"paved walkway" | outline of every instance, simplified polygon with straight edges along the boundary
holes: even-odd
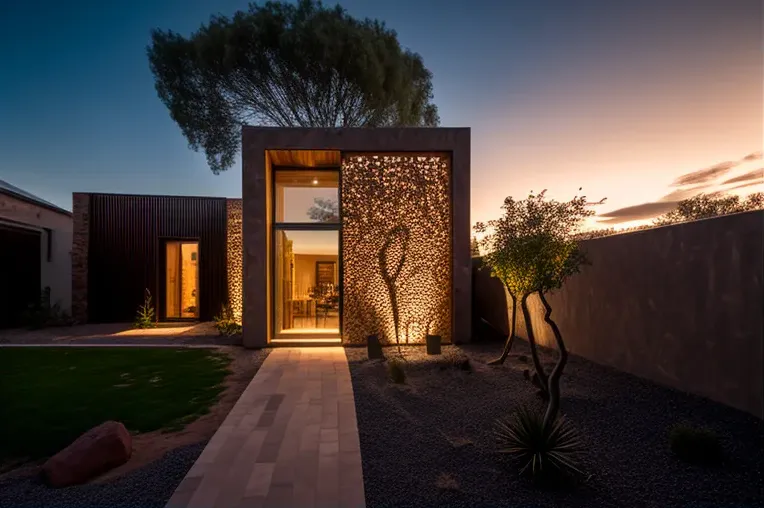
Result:
[[[344,349],[340,347],[275,348],[168,502],[167,508],[220,508],[333,507],[365,508],[365,503],[360,448],[351,380]]]

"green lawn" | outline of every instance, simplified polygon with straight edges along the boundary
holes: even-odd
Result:
[[[130,348],[0,348],[0,461],[44,457],[56,453],[89,428],[111,419],[123,422],[131,432],[146,432],[159,429],[175,429],[205,413],[217,399],[223,388],[222,383],[228,371],[229,357],[212,350],[202,349]]]

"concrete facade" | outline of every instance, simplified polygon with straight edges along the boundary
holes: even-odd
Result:
[[[470,339],[471,327],[470,200],[470,130],[466,128],[367,128],[333,129],[243,127],[242,135],[243,257],[243,342],[246,347],[266,347],[270,341],[271,327],[270,291],[271,207],[271,163],[267,150],[335,150],[341,152],[384,153],[414,152],[425,153],[450,153],[452,174],[451,182],[452,212],[452,333],[454,343],[465,342]]]
[[[12,226],[24,227],[33,229],[41,232],[41,253],[40,266],[41,290],[46,287],[50,287],[50,295],[51,305],[58,303],[65,312],[70,312],[71,306],[71,265],[72,231],[73,225],[72,216],[68,211],[52,206],[42,206],[29,200],[20,198],[0,191],[0,220]]]
[[[586,241],[581,243],[592,263],[570,279],[562,289],[549,297],[555,319],[571,352],[596,362],[678,389],[703,396],[764,418],[764,311],[764,211],[755,211]],[[501,314],[510,298],[505,299],[499,281],[481,274],[475,278],[475,291],[488,296],[479,300],[484,307],[479,313],[487,315]],[[533,328],[539,344],[554,348],[554,337],[543,321],[544,310],[534,295],[529,300]],[[526,336],[523,314],[518,312],[517,332],[520,337]],[[496,324],[506,328],[506,319]]]

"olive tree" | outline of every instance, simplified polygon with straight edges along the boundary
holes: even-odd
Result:
[[[549,293],[560,288],[569,277],[579,271],[581,266],[587,261],[575,238],[586,218],[594,214],[584,196],[578,196],[567,202],[561,202],[546,198],[546,190],[538,194],[531,193],[524,201],[507,196],[502,207],[503,215],[498,219],[475,225],[476,231],[484,235],[481,247],[485,253],[484,260],[494,276],[501,280],[512,299],[512,322],[510,331],[501,356],[493,363],[502,363],[508,355],[515,337],[517,304],[519,300],[524,319],[538,386],[549,402],[544,419],[545,425],[551,424],[558,415],[560,394],[559,385],[568,355],[560,329],[552,317],[552,308],[547,298]],[[533,294],[537,295],[545,310],[544,321],[551,328],[559,354],[557,362],[551,373],[547,375],[540,361],[527,300]]]

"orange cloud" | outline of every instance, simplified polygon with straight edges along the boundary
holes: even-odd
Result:
[[[759,152],[755,152],[748,155],[743,158],[743,161],[749,162],[747,161],[761,160],[764,156],[764,152],[760,151]]]
[[[760,168],[735,177],[729,179],[723,182],[723,185],[742,182],[747,182],[751,180],[764,180],[764,168]],[[759,181],[754,183],[760,183]]]
[[[660,199],[659,202],[677,202],[682,200],[691,198],[701,193],[701,189],[706,189],[710,187],[710,185],[699,185],[690,188],[682,189],[676,189]]]
[[[639,220],[649,219],[663,214],[677,207],[678,201],[659,201],[629,206],[598,215],[607,220],[599,220],[598,223],[603,224],[616,224]]]
[[[697,170],[680,176],[670,185],[675,187],[688,185],[701,184],[705,184],[711,182],[724,174],[728,173],[731,169],[740,164],[738,161],[726,161],[707,168]]]
[[[615,225],[628,222],[655,218],[674,209],[680,201],[685,200],[706,192],[711,196],[717,197],[727,193],[727,191],[760,184],[764,174],[764,168],[752,171],[726,180],[720,184],[714,182],[720,177],[727,173],[733,168],[745,162],[762,159],[762,152],[754,152],[744,157],[739,161],[725,161],[712,166],[681,175],[674,180],[670,187],[682,187],[673,190],[655,202],[649,202],[625,207],[601,214],[597,216],[598,224],[605,225]],[[718,189],[719,185],[725,185],[744,182],[728,189]],[[709,188],[717,187],[717,189],[709,192]]]

